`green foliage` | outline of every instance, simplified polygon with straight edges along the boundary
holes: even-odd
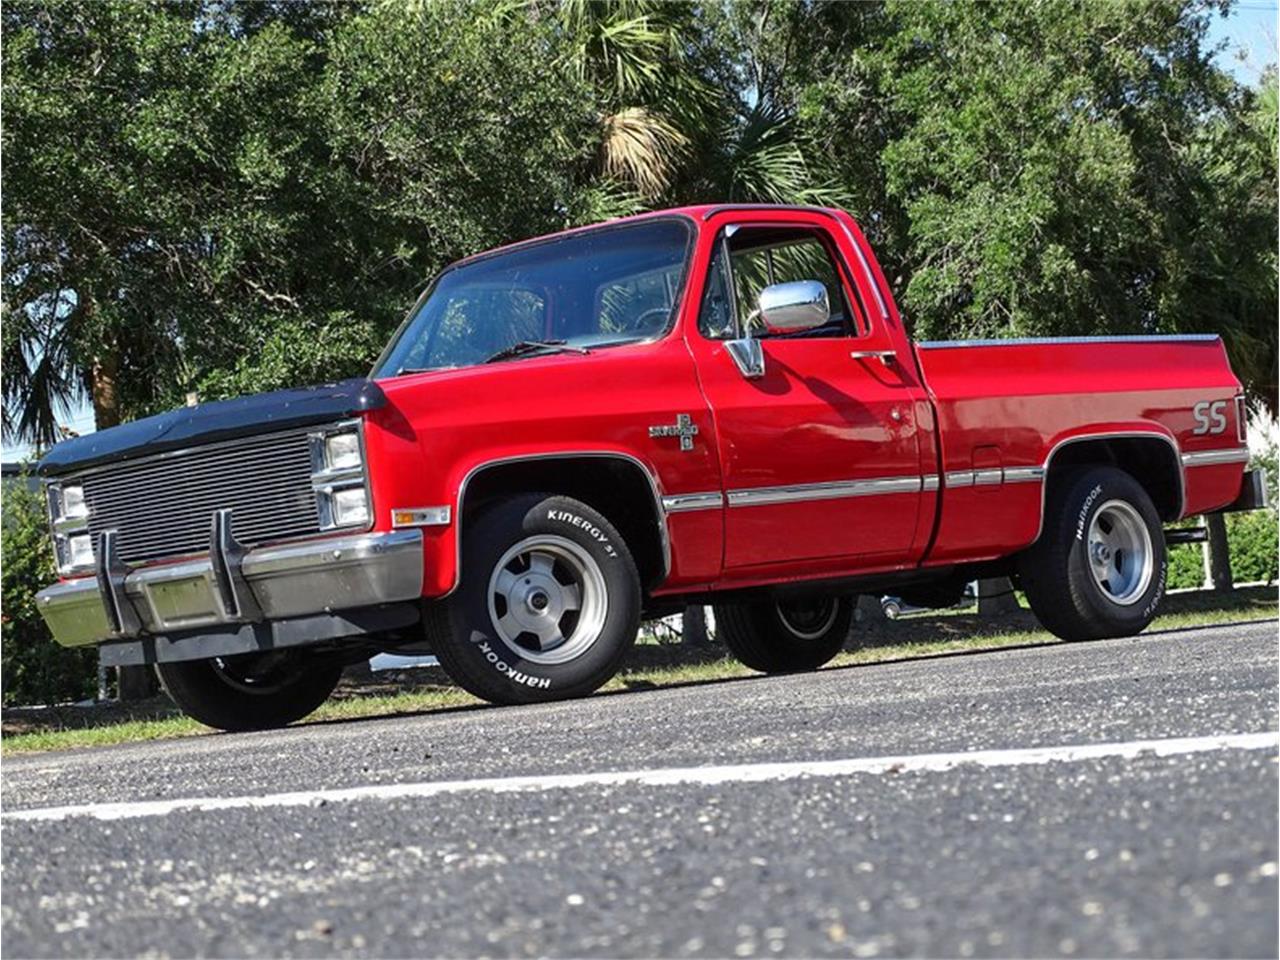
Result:
[[[1222,6],[1196,0],[1078,3],[1056,0],[970,5],[894,0],[853,4],[771,0],[709,5],[651,0],[508,0],[494,5],[406,0],[351,4],[11,0],[3,6],[3,349],[5,436],[54,440],[61,406],[89,394],[101,425],[173,405],[194,388],[207,397],[361,373],[429,277],[452,258],[505,241],[656,206],[693,201],[809,202],[848,206],[863,223],[918,334],[941,337],[1217,330],[1247,386],[1276,406],[1276,70],[1248,90],[1215,65],[1205,31]]]
[[[815,64],[795,66],[789,83],[807,139],[828,146],[827,157],[866,206],[855,211],[868,224],[916,334],[943,338],[1199,331],[1222,333],[1237,371],[1250,389],[1276,405],[1276,252],[1275,72],[1256,91],[1243,88],[1215,65],[1205,37],[1215,6],[1196,2],[1012,2],[976,5],[891,1],[839,10],[802,4],[792,8],[786,31],[820,45]]]
[[[1278,551],[1277,547],[1278,519],[1276,510],[1269,509],[1227,516],[1227,527],[1233,576],[1235,580],[1242,583],[1261,582],[1274,583],[1278,576]]]
[[[56,702],[92,697],[96,690],[96,650],[71,650],[55,645],[36,607],[35,592],[55,581],[56,576],[42,495],[28,488],[25,475],[18,481],[5,484],[0,499],[0,566],[2,570],[0,608],[0,676],[3,680],[2,695],[4,705]]]
[[[1169,547],[1168,552],[1167,589],[1198,589],[1204,586],[1205,576],[1202,544],[1185,544]],[[1195,522],[1186,526],[1197,526]]]

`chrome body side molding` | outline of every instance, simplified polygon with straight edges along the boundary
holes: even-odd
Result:
[[[1248,462],[1250,454],[1247,447],[1232,448],[1182,453],[1181,460],[1184,467],[1193,467]]]
[[[727,500],[730,508],[776,504],[803,501],[815,501],[863,496],[921,492],[924,487],[924,476],[907,476],[878,478],[771,487],[747,488],[728,491]]]
[[[662,502],[664,511],[669,514],[674,513],[718,509],[724,507],[724,497],[718,490],[713,492],[681,494],[664,496]]]
[[[1047,468],[1040,466],[1030,466],[1028,467],[1006,467],[1003,471],[1003,483],[1042,482]]]
[[[945,474],[945,486],[953,489],[974,486],[983,486],[1018,483],[1041,482],[1045,474],[1045,468],[1037,466],[1000,467],[972,470],[950,471]]]

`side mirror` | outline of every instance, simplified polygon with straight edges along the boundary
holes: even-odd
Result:
[[[769,285],[760,292],[758,304],[758,313],[769,333],[786,333],[810,330],[826,325],[830,318],[830,306],[825,284],[812,280],[800,280]]]

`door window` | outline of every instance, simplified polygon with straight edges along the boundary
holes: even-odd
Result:
[[[867,334],[865,314],[848,294],[849,289],[838,261],[823,235],[814,229],[789,227],[746,227],[721,238],[710,270],[699,317],[699,330],[709,339],[726,339],[749,334],[754,337],[855,337]],[[766,286],[797,280],[816,280],[826,288],[832,316],[827,324],[814,330],[785,334],[769,334],[758,314],[759,294]],[[728,269],[724,266],[727,252]]]

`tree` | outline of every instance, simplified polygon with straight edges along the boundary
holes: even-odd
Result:
[[[84,391],[91,397],[98,427],[171,403],[192,385],[201,368],[225,364],[245,349],[242,322],[287,311],[296,302],[297,275],[323,276],[335,258],[315,255],[333,207],[346,195],[326,179],[324,143],[314,135],[308,97],[317,77],[316,38],[321,20],[288,6],[263,20],[264,4],[230,8],[212,4],[43,4],[18,2],[4,5],[4,152],[8,177],[4,194],[5,332],[4,433],[45,443],[56,438],[56,408]]]
[[[1070,4],[1021,2],[967,6],[889,1],[883,5],[841,10],[800,4],[781,22],[783,36],[802,25],[821,50],[783,78],[799,104],[808,144],[839,144],[817,153],[844,183],[860,183],[858,215],[869,225],[915,333],[926,338],[1213,331],[1223,333],[1237,370],[1275,404],[1275,142],[1266,138],[1266,104],[1215,66],[1204,35],[1218,6],[1192,2]],[[795,46],[780,38],[774,50]]]
[[[88,392],[100,428],[177,403],[193,388],[207,399],[364,373],[426,278],[451,259],[484,247],[618,212],[618,192],[589,173],[599,144],[593,97],[583,82],[566,71],[547,71],[564,46],[551,24],[527,16],[508,23],[461,3],[427,5],[416,17],[400,8],[279,4],[47,4],[18,2],[4,5],[5,229],[4,429],[7,437],[54,441],[58,406]]]
[[[497,5],[389,0],[371,6],[201,0],[75,4],[15,0],[4,5],[3,388],[5,437],[54,441],[60,406],[88,394],[100,427],[175,404],[194,388],[206,399],[364,372],[427,278],[455,257],[521,237],[671,203],[736,201],[826,203],[850,207],[872,239],[916,334],[942,337],[1220,331],[1247,385],[1276,406],[1276,74],[1247,91],[1214,65],[1204,32],[1219,6],[1197,2],[1031,2],[973,5],[755,0],[731,4],[511,0]]]

